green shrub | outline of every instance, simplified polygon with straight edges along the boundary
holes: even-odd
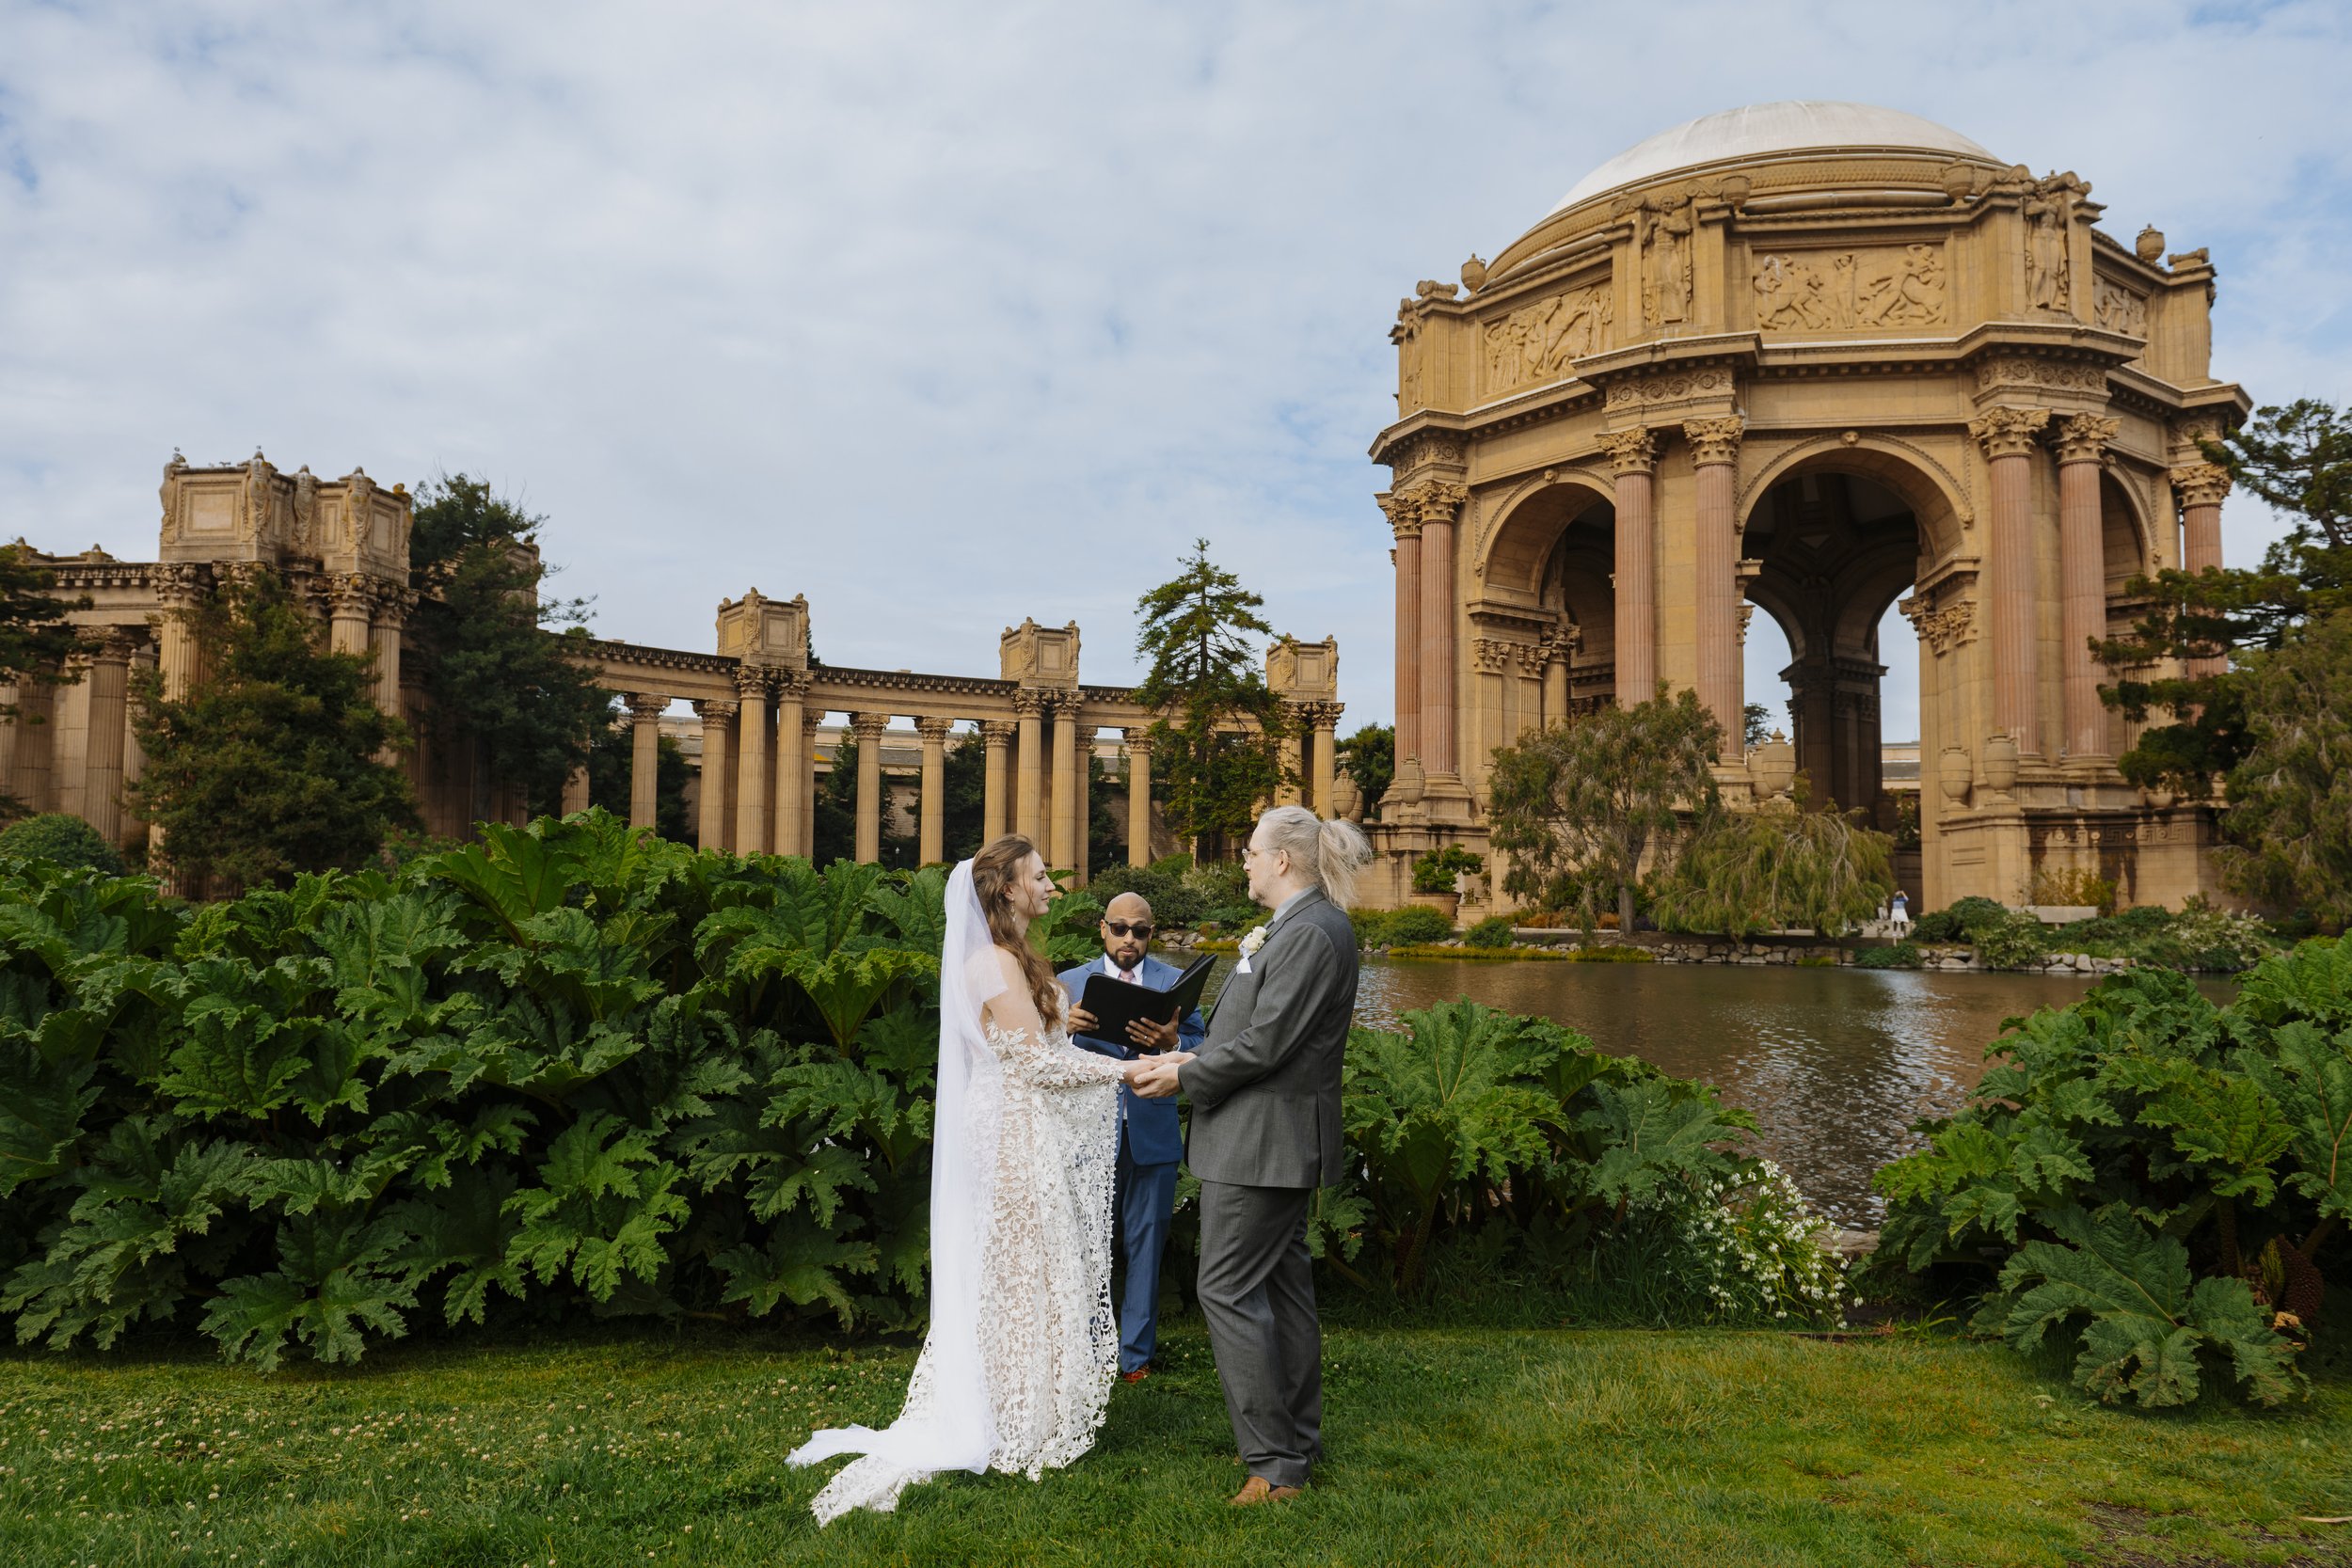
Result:
[[[2052,951],[2047,928],[2030,911],[2003,909],[1998,915],[1979,914],[1973,916],[1968,934],[1981,964],[1997,969],[2024,968],[2036,964]]]
[[[1457,875],[1476,875],[1485,869],[1485,858],[1455,844],[1448,844],[1440,848],[1425,852],[1414,860],[1411,874],[1413,891],[1423,894],[1442,894],[1455,891]]]
[[[1482,919],[1468,929],[1463,939],[1468,945],[1479,948],[1502,948],[1510,946],[1513,941],[1513,921],[1507,916],[1498,914]]]
[[[1912,970],[1921,967],[1922,960],[1918,947],[1910,941],[1889,946],[1872,946],[1859,949],[1854,956],[1854,967],[1881,970]]]
[[[119,875],[125,869],[120,853],[97,830],[79,817],[64,813],[42,813],[22,818],[0,830],[0,855]]]
[[[1612,963],[1646,963],[1658,961],[1654,954],[1643,947],[1625,943],[1596,943],[1577,946],[1569,955],[1575,961]]]
[[[0,859],[0,1307],[23,1342],[106,1347],[141,1325],[195,1327],[231,1356],[268,1369],[293,1354],[341,1363],[409,1332],[628,1315],[912,1326],[922,1315],[944,872],[694,852],[595,811],[522,829],[487,825],[480,842],[384,871],[325,875],[192,910],[141,879],[36,861]],[[1425,1247],[1451,1237],[1549,1269],[1581,1268],[1644,1227],[1735,1215],[1753,1168],[1727,1147],[1745,1124],[1703,1088],[1601,1057],[1554,1026],[1459,1008],[1351,1050],[1345,1123],[1361,1176],[1318,1198],[1315,1245],[1343,1276],[1372,1243],[1385,1289],[1420,1280]],[[1030,931],[1058,965],[1095,952],[1096,900],[1066,894]],[[1695,1313],[1754,1316],[1759,1297],[1728,1304],[1692,1286]]]
[[[2322,1287],[2315,1253],[2352,1214],[2352,1162],[2344,1159],[2347,1104],[2352,1104],[2352,944],[2317,939],[2256,965],[2229,1006],[2217,1008],[2185,975],[2144,968],[2108,978],[2078,1004],[2016,1021],[1990,1053],[1994,1062],[1959,1115],[1920,1124],[1930,1147],[1880,1170],[1875,1182],[1889,1205],[1873,1272],[1918,1279],[1926,1293],[1981,1295],[1976,1324],[2029,1353],[2054,1329],[2077,1340],[2076,1381],[2105,1401],[2155,1406],[2189,1403],[2215,1374],[2265,1404],[2290,1397],[2303,1383],[2295,1362]]]
[[[1454,924],[1441,911],[1424,905],[1409,905],[1397,910],[1381,912],[1377,918],[1375,944],[1391,946],[1443,942],[1454,936]]]
[[[1923,915],[1914,924],[1912,939],[1920,943],[1940,944],[1971,942],[1974,927],[1978,923],[2004,918],[2008,912],[2006,907],[1994,900],[1977,896],[1970,896],[1958,900],[1947,909]]]

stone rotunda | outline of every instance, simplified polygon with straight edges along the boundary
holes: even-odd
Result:
[[[1394,477],[1379,499],[1394,533],[1398,779],[1374,826],[1388,902],[1405,901],[1410,858],[1449,841],[1485,851],[1488,757],[1533,726],[1666,687],[1695,689],[1729,736],[1717,775],[1735,807],[1786,788],[1791,762],[1840,806],[1881,811],[1880,621],[1897,604],[1920,641],[1921,909],[1971,894],[2022,902],[2039,870],[2088,870],[2113,880],[2126,905],[2216,894],[2209,812],[2125,784],[2113,765],[2135,730],[2099,702],[2090,640],[2128,626],[2136,573],[2218,564],[2224,476],[2199,446],[2246,416],[2248,397],[2209,372],[2214,271],[2204,249],[2171,254],[2153,228],[2123,244],[2102,230],[2090,183],[2069,171],[2038,177],[1953,131],[1897,111],[1852,103],[1781,103],[1713,114],[1650,138],[1596,169],[1490,262],[1472,256],[1456,284],[1423,280],[1397,310],[1398,416],[1371,448]],[[1788,637],[1794,750],[1742,747],[1742,642],[1759,607]]]

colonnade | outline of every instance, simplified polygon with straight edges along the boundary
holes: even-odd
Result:
[[[2090,648],[2107,628],[2102,475],[2121,421],[2106,415],[1997,404],[1967,425],[1985,458],[1989,482],[1986,610],[1993,728],[2012,737],[2022,758],[2106,761],[2107,713],[2097,693],[2104,673]],[[1745,421],[1734,415],[1604,432],[1597,442],[1612,472],[1614,531],[1612,585],[1615,702],[1626,706],[1653,697],[1660,678],[1657,467],[1667,442],[1687,441],[1692,467],[1690,574],[1692,689],[1724,731],[1724,762],[1738,763],[1744,752],[1742,648],[1749,611],[1744,588],[1761,563],[1742,559],[1737,476]],[[1463,773],[1461,680],[1459,520],[1469,493],[1463,483],[1430,477],[1381,498],[1395,537],[1397,759],[1419,758],[1432,795],[1458,784]],[[2039,558],[2034,463],[2056,458],[2060,707],[2046,734],[2042,711]],[[1526,686],[1513,711],[1549,720],[1565,713],[1568,645],[1539,636],[1524,642],[1478,637],[1470,649],[1478,673],[1503,677],[1515,657]],[[2219,510],[2230,483],[2226,469],[2201,461],[2169,470],[2181,515],[2181,563],[2191,572],[2221,565]],[[1509,739],[1484,733],[1502,705],[1486,700],[1481,748]],[[1483,776],[1484,748],[1471,769]]]

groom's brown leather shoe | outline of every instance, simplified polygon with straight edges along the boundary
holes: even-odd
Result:
[[[1285,1501],[1300,1496],[1301,1488],[1274,1485],[1263,1477],[1252,1475],[1248,1480],[1242,1489],[1228,1501],[1232,1507],[1246,1507],[1272,1501]]]

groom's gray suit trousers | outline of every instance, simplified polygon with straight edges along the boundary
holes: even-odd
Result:
[[[1322,1399],[1319,1331],[1306,1234],[1311,1189],[1245,1186],[1204,1180],[1200,1194],[1201,1232],[1198,1296],[1208,1328],[1233,1432],[1248,1472],[1281,1486],[1304,1486],[1321,1451]]]

